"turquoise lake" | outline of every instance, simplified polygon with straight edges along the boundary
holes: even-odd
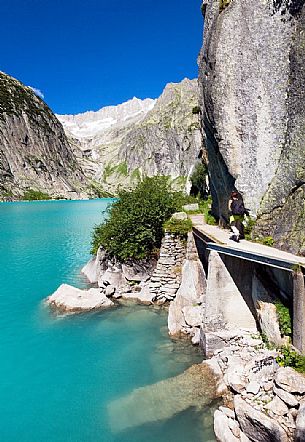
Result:
[[[119,432],[110,423],[108,407],[110,403],[130,394],[136,389],[179,374],[193,363],[201,361],[202,357],[189,345],[171,341],[167,335],[167,315],[165,311],[134,305],[123,306],[102,312],[62,317],[54,316],[42,301],[63,282],[85,288],[88,284],[80,274],[80,269],[90,257],[90,236],[93,226],[102,220],[106,207],[112,200],[103,199],[91,201],[59,201],[6,203],[0,204],[0,342],[1,352],[0,375],[0,440],[7,442],[183,442],[215,441],[211,425],[211,409],[203,415],[192,408],[167,419],[131,427]]]

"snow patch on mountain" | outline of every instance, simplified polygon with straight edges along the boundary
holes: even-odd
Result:
[[[127,124],[133,124],[142,120],[146,116],[149,111],[153,109],[157,100],[149,99],[142,100],[135,97],[134,98],[116,106],[109,106],[101,108],[98,112],[90,111],[75,115],[57,115],[57,117],[61,122],[65,130],[77,139],[81,139],[92,138],[111,128],[112,129],[118,128]]]

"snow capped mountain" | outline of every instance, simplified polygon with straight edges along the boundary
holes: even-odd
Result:
[[[93,138],[111,128],[114,129],[141,121],[154,106],[157,100],[149,99],[142,100],[135,97],[134,98],[126,102],[116,106],[109,106],[102,108],[98,111],[90,111],[75,115],[57,115],[65,130],[77,139]]]
[[[74,152],[77,156],[80,164],[95,189],[99,190],[95,195],[116,194],[118,188],[133,187],[143,176],[164,175],[168,176],[183,188],[191,167],[195,160],[202,145],[202,138],[199,125],[199,117],[193,110],[198,108],[198,89],[197,80],[184,79],[181,83],[168,83],[158,100],[148,99],[142,100],[135,98],[116,106],[105,107],[96,112],[91,111],[76,115],[56,115],[63,126]]]

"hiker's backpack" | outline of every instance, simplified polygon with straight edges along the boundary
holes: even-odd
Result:
[[[244,215],[246,211],[245,212],[245,207],[243,201],[241,200],[233,200],[231,204],[231,209],[232,215]]]

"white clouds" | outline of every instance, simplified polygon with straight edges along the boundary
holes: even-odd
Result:
[[[38,89],[31,86],[28,86],[36,95],[43,99],[44,99],[44,95],[41,90]]]

